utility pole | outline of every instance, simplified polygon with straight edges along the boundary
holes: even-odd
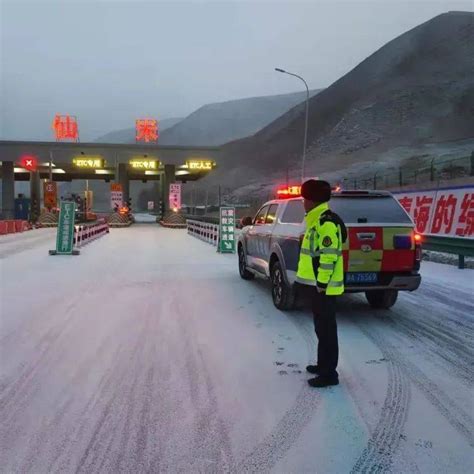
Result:
[[[53,181],[52,176],[52,171],[53,153],[51,149],[50,153],[49,170],[49,181],[51,182]]]
[[[305,178],[305,159],[307,144],[308,121],[309,107],[309,89],[307,84],[303,77],[293,73],[287,71],[280,68],[275,68],[275,71],[289,75],[293,76],[301,80],[304,84],[306,88],[306,92],[305,115],[304,137],[303,146],[303,151],[301,173],[301,183],[303,183]]]

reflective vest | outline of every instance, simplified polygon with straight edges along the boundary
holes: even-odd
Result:
[[[307,285],[311,285],[326,288],[326,295],[341,295],[344,291],[344,276],[342,250],[342,243],[341,230],[340,226],[330,219],[321,219],[322,214],[330,209],[327,203],[323,203],[310,211],[305,217],[306,225],[306,229],[300,252],[296,281]]]

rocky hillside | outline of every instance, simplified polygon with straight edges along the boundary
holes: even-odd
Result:
[[[110,132],[94,140],[95,142],[120,144],[135,143],[135,128],[128,128],[111,132]],[[167,118],[159,121],[160,133],[173,126],[184,119],[181,118]]]
[[[305,100],[306,92],[288,94],[248,98],[204,105],[177,124],[161,134],[159,143],[166,145],[186,145],[217,146],[233,140],[252,135],[295,106]],[[319,91],[310,91],[312,97]]]
[[[307,162],[307,174],[320,175],[325,172],[349,168],[357,163],[374,163],[387,160],[397,160],[396,150],[402,147],[415,149],[430,143],[444,143],[474,137],[474,12],[450,12],[436,17],[403,34],[385,45],[336,82],[311,99],[310,108]],[[219,173],[213,179],[221,181],[228,177],[230,183],[248,183],[249,169],[254,181],[261,181],[271,175],[289,168],[299,169],[304,127],[304,115],[302,107],[296,107],[285,114],[251,137],[225,145]]]

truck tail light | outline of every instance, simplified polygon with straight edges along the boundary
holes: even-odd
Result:
[[[422,258],[422,237],[419,233],[414,233],[415,253],[415,262],[414,268],[415,270],[419,270]]]

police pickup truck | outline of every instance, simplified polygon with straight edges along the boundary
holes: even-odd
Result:
[[[348,237],[343,246],[343,255],[346,292],[364,292],[370,305],[375,308],[389,308],[395,304],[399,291],[413,291],[419,287],[421,280],[419,273],[421,257],[421,246],[410,217],[390,192],[382,191],[341,191],[332,193],[330,208],[340,216],[347,226]],[[305,230],[303,201],[301,197],[291,197],[297,187],[291,187],[284,198],[275,199],[264,204],[254,218],[246,217],[241,220],[242,230],[238,242],[239,273],[242,278],[248,280],[260,276],[271,280],[273,302],[278,309],[293,309],[299,284],[295,284],[300,247]]]

